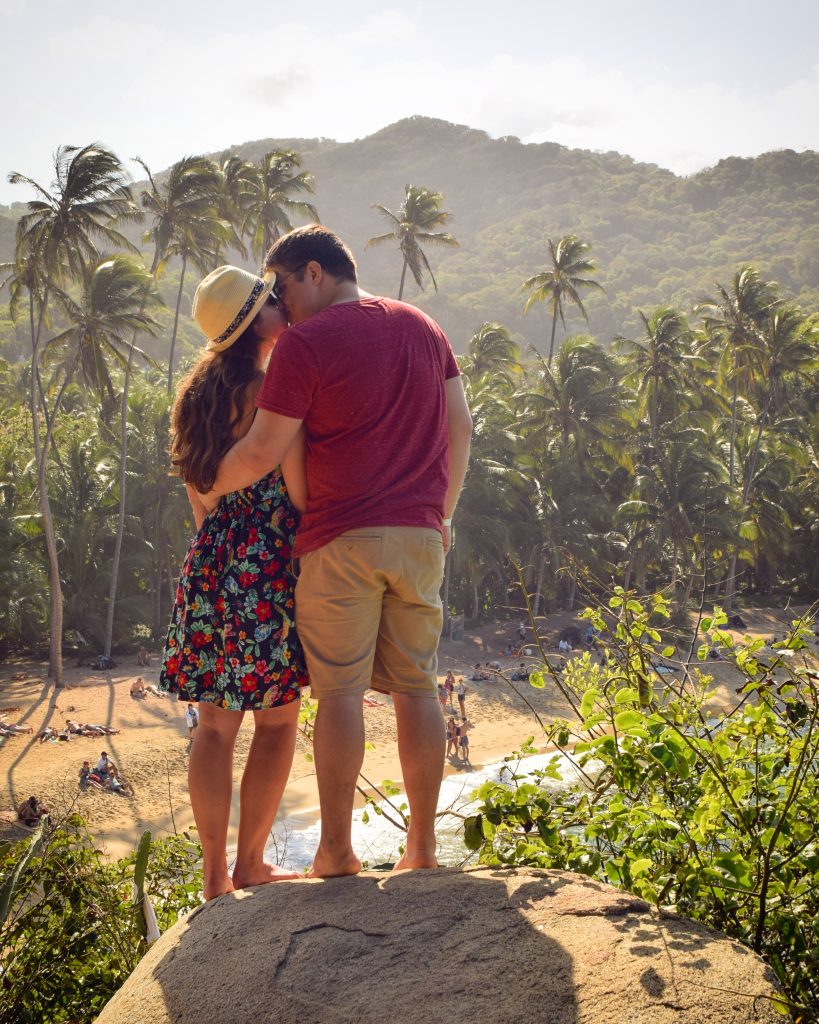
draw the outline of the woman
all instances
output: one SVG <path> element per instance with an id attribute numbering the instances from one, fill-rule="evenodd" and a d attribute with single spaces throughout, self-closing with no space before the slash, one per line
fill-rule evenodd
<path id="1" fill-rule="evenodd" d="M 295 630 L 291 551 L 298 517 L 294 505 L 302 508 L 307 498 L 302 445 L 296 444 L 283 465 L 288 487 L 279 468 L 247 488 L 224 496 L 209 515 L 199 497 L 211 489 L 221 457 L 251 426 L 265 362 L 286 324 L 271 290 L 276 278 L 264 280 L 238 268 L 226 266 L 213 271 L 198 285 L 192 313 L 208 339 L 206 352 L 179 386 L 172 414 L 172 461 L 185 483 L 198 531 L 187 552 L 165 648 L 159 686 L 185 702 L 198 702 L 199 724 L 189 759 L 189 792 L 203 852 L 204 899 L 240 888 L 299 876 L 263 862 L 263 853 L 287 780 L 295 748 L 301 686 L 308 684 L 303 655 Z M 232 791 L 232 760 L 236 736 L 245 711 L 254 713 L 254 735 L 242 780 L 237 854 L 232 877 L 228 875 L 226 846 Z"/>
<path id="2" fill-rule="evenodd" d="M 446 727 L 446 736 L 447 742 L 446 757 L 457 756 L 458 748 L 458 730 L 453 717 L 451 717 L 447 720 Z"/>

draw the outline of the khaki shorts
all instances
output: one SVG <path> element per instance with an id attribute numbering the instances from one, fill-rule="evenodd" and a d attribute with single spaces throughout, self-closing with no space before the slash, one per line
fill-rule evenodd
<path id="1" fill-rule="evenodd" d="M 441 533 L 428 528 L 391 526 L 354 529 L 302 557 L 296 592 L 296 625 L 306 656 L 312 694 L 317 698 L 366 690 L 369 686 L 382 692 L 436 698 L 437 650 L 443 616 L 440 594 L 444 561 Z"/>

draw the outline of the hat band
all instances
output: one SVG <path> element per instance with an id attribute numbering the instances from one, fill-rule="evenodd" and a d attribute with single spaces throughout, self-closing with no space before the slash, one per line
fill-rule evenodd
<path id="1" fill-rule="evenodd" d="M 255 303 L 259 295 L 265 287 L 265 282 L 260 279 L 254 284 L 248 297 L 234 319 L 223 333 L 217 338 L 211 341 L 211 345 L 217 345 L 222 343 L 228 339 L 236 330 L 241 324 Z"/>

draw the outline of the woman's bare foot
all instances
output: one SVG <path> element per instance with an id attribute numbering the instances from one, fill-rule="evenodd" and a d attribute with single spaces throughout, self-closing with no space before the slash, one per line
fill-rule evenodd
<path id="1" fill-rule="evenodd" d="M 225 873 L 213 878 L 205 878 L 204 882 L 203 893 L 205 901 L 209 901 L 221 895 L 228 893 L 233 892 L 235 888 L 229 876 Z"/>
<path id="2" fill-rule="evenodd" d="M 308 877 L 315 878 L 322 878 L 339 877 L 358 874 L 362 868 L 361 862 L 351 849 L 346 853 L 338 855 L 329 855 L 323 852 L 320 845 L 314 857 L 313 863 L 308 872 Z"/>
<path id="3" fill-rule="evenodd" d="M 232 878 L 234 889 L 242 889 L 279 881 L 297 879 L 303 877 L 299 872 L 288 870 L 276 865 L 272 865 L 265 862 L 244 867 L 237 864 L 234 868 Z"/>

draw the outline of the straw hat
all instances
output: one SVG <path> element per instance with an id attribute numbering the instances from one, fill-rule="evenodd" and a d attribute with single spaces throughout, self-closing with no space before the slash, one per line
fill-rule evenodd
<path id="1" fill-rule="evenodd" d="M 261 278 L 241 268 L 225 265 L 214 270 L 201 281 L 194 296 L 192 312 L 199 326 L 208 339 L 208 348 L 220 352 L 231 346 L 251 322 L 265 303 L 275 282 L 275 274 L 271 271 Z"/>

